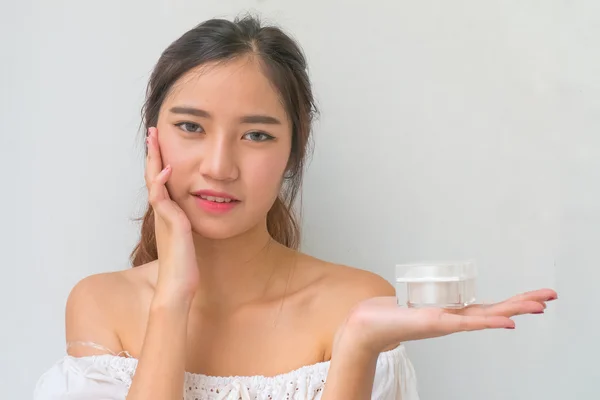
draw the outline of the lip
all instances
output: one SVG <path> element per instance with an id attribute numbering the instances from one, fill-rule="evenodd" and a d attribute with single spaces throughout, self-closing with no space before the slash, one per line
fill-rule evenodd
<path id="1" fill-rule="evenodd" d="M 191 193 L 195 196 L 209 196 L 230 199 L 233 201 L 238 201 L 240 200 L 234 197 L 234 196 L 224 192 L 220 192 L 209 190 L 199 190 Z"/>
<path id="2" fill-rule="evenodd" d="M 240 204 L 240 201 L 236 198 L 228 193 L 209 190 L 200 190 L 192 193 L 198 206 L 205 211 L 211 213 L 220 214 L 225 213 L 230 211 Z M 227 203 L 225 202 L 220 203 L 207 200 L 200 197 L 201 196 L 207 196 L 218 197 L 222 198 L 231 199 L 231 201 Z"/>

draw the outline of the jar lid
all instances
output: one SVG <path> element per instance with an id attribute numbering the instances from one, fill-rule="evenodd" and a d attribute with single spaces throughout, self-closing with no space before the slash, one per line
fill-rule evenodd
<path id="1" fill-rule="evenodd" d="M 396 265 L 396 282 L 453 282 L 462 281 L 470 279 L 474 279 L 477 275 L 477 269 L 474 261 L 458 261 L 456 262 L 430 262 L 407 264 L 400 264 Z"/>

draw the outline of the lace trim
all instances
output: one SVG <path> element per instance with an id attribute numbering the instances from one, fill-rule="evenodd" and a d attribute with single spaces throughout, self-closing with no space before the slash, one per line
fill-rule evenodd
<path id="1" fill-rule="evenodd" d="M 212 399 L 222 399 L 232 393 L 239 393 L 243 399 L 264 399 L 269 400 L 278 399 L 311 398 L 323 390 L 329 369 L 330 361 L 325 361 L 314 364 L 304 366 L 292 371 L 273 376 L 256 375 L 252 376 L 211 376 L 197 373 L 185 372 L 184 386 L 185 398 Z M 117 353 L 101 345 L 91 342 L 72 342 L 67 346 L 81 345 L 90 347 L 109 353 L 107 354 L 82 357 L 67 356 L 74 360 L 79 358 L 88 360 L 107 369 L 114 376 L 130 387 L 138 364 L 138 360 L 125 351 Z M 378 368 L 389 369 L 394 364 L 406 357 L 405 347 L 401 345 L 396 348 L 381 354 L 377 363 Z M 121 357 L 120 354 L 126 354 L 128 357 Z"/>
<path id="2" fill-rule="evenodd" d="M 250 382 L 258 380 L 278 381 L 282 381 L 306 375 L 309 370 L 311 374 L 317 373 L 326 375 L 329 368 L 330 360 L 303 366 L 294 370 L 273 376 L 254 375 L 252 376 L 213 376 L 189 372 L 186 371 L 186 376 L 188 376 L 210 382 L 216 385 L 227 384 L 234 380 Z M 92 342 L 71 342 L 74 344 L 80 344 L 85 345 L 109 352 L 111 354 L 82 357 L 79 358 L 86 358 L 90 357 L 107 362 L 112 367 L 117 367 L 121 368 L 126 365 L 128 370 L 136 369 L 139 360 L 125 351 L 116 353 L 105 347 Z M 396 361 L 407 356 L 403 344 L 396 348 L 380 354 L 386 355 Z M 387 361 L 380 356 L 377 362 L 380 366 Z M 119 357 L 123 352 L 128 357 Z M 75 359 L 79 357 L 70 357 Z"/>

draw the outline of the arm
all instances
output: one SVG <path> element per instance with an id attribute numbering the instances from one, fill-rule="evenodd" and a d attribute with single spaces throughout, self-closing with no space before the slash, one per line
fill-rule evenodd
<path id="1" fill-rule="evenodd" d="M 199 275 L 192 235 L 191 224 L 184 212 L 170 197 L 165 185 L 171 175 L 172 170 L 169 165 L 163 168 L 156 128 L 151 128 L 147 139 L 148 149 L 146 173 L 146 183 L 149 191 L 148 198 L 154 212 L 154 224 L 158 254 L 158 278 L 150 309 L 145 338 L 135 376 L 127 398 L 129 400 L 180 400 L 183 396 L 183 390 L 185 370 L 188 317 L 190 306 L 199 282 Z"/>
<path id="2" fill-rule="evenodd" d="M 348 317 L 336 332 L 331 354 L 331 362 L 326 385 L 321 400 L 362 400 L 371 399 L 376 368 L 379 352 L 357 346 L 360 339 L 356 333 L 361 333 L 363 324 L 369 323 L 368 320 L 361 319 L 363 315 L 355 305 L 370 298 L 384 296 L 395 296 L 395 289 L 385 279 L 373 274 L 361 271 L 348 282 L 349 289 L 337 294 L 336 298 L 341 301 L 342 308 L 354 307 L 349 310 Z M 388 349 L 396 347 L 399 343 L 388 346 Z"/>
<path id="3" fill-rule="evenodd" d="M 144 341 L 134 377 L 127 395 L 127 400 L 180 400 L 183 396 L 183 391 L 185 368 L 188 316 L 192 299 L 198 286 L 199 274 L 193 241 L 190 221 L 176 203 L 171 200 L 165 185 L 171 174 L 170 166 L 162 168 L 157 132 L 154 128 L 149 131 L 146 176 L 146 183 L 149 191 L 148 198 L 154 212 L 154 224 L 158 256 L 158 277 L 150 308 Z M 116 326 L 110 321 L 105 321 L 92 316 L 90 325 L 78 323 L 76 318 L 68 318 L 79 330 L 73 328 L 69 330 L 70 337 L 83 336 L 85 341 L 93 334 L 94 341 L 99 336 L 102 343 L 120 343 L 117 333 L 106 330 L 105 326 Z M 99 290 L 90 291 L 80 288 L 71 300 L 71 308 L 83 311 L 85 304 L 93 307 L 114 300 L 115 295 L 90 299 L 89 293 Z M 132 289 L 126 286 L 119 287 L 106 283 L 100 293 L 127 293 Z M 120 309 L 117 300 L 115 304 L 104 306 L 106 310 Z M 72 314 L 85 315 L 85 311 Z"/>
<path id="4" fill-rule="evenodd" d="M 142 399 L 151 400 L 181 399 L 183 395 L 183 388 L 185 364 L 185 350 L 189 304 L 185 297 L 170 296 L 168 300 L 162 300 L 167 297 L 155 295 L 150 308 L 145 338 L 134 377 L 126 398 L 130 400 Z M 68 349 L 71 356 L 82 357 L 107 353 L 87 345 L 77 345 L 77 343 L 93 343 L 105 348 L 113 354 L 124 350 L 115 327 L 119 325 L 117 321 L 128 313 L 119 316 L 113 310 L 123 309 L 123 303 L 132 289 L 131 284 L 117 274 L 101 274 L 85 278 L 74 287 L 67 302 L 66 313 L 66 331 L 67 343 L 76 343 Z M 115 382 L 106 380 L 102 390 L 98 389 L 98 382 L 78 395 L 94 400 L 96 395 L 114 396 L 120 398 L 117 394 L 124 390 L 127 394 L 127 388 L 115 387 Z M 46 393 L 39 398 L 50 398 Z"/>
<path id="5" fill-rule="evenodd" d="M 123 281 L 115 274 L 108 273 L 89 276 L 76 284 L 69 295 L 66 305 L 65 320 L 66 340 L 68 347 L 68 355 L 75 357 L 83 357 L 102 354 L 106 354 L 107 351 L 115 353 L 123 350 L 117 333 L 114 327 L 118 325 L 116 316 L 109 310 L 114 310 L 121 300 L 120 294 Z M 99 345 L 97 348 L 81 344 L 92 343 Z M 106 293 L 113 293 L 107 297 Z"/>
<path id="6" fill-rule="evenodd" d="M 402 342 L 445 336 L 455 333 L 488 329 L 514 329 L 514 323 L 509 317 L 532 313 L 540 313 L 546 306 L 544 302 L 557 299 L 556 291 L 543 289 L 518 295 L 499 303 L 484 307 L 472 306 L 457 310 L 430 308 L 415 309 L 398 306 L 395 296 L 381 296 L 362 301 L 351 312 L 348 318 L 340 328 L 334 342 L 330 369 L 322 400 L 367 400 L 373 397 L 375 389 L 373 385 L 379 354 Z M 398 398 L 399 393 L 391 390 L 385 394 L 386 398 Z"/>
<path id="7" fill-rule="evenodd" d="M 187 338 L 187 331 L 189 303 L 184 301 L 163 300 L 159 298 L 155 298 L 152 303 L 148 321 L 146 334 L 135 376 L 126 400 L 179 399 L 183 398 L 183 388 L 185 365 L 185 350 Z"/>
<path id="8" fill-rule="evenodd" d="M 321 400 L 362 400 L 371 399 L 371 395 L 373 388 L 373 384 L 377 360 L 377 356 L 366 352 L 354 351 L 350 348 L 346 349 L 341 348 L 334 350 L 326 385 Z"/>

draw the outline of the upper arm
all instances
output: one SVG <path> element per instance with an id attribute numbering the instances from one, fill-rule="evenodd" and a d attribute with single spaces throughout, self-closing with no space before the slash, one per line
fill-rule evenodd
<path id="1" fill-rule="evenodd" d="M 331 274 L 327 279 L 322 286 L 323 309 L 327 310 L 322 316 L 322 323 L 325 328 L 326 352 L 325 351 L 326 358 L 330 357 L 333 343 L 333 339 L 339 327 L 344 323 L 355 307 L 363 301 L 370 298 L 396 296 L 395 287 L 382 277 L 374 273 L 364 270 L 348 267 L 341 266 L 333 269 Z"/>
<path id="2" fill-rule="evenodd" d="M 395 296 L 395 288 L 384 278 L 374 273 L 364 270 L 352 268 L 348 268 L 344 272 L 336 291 L 336 297 L 339 299 L 340 307 L 350 309 L 361 302 L 370 298 L 377 297 L 382 297 Z"/>
<path id="3" fill-rule="evenodd" d="M 115 296 L 115 278 L 109 274 L 100 274 L 85 278 L 75 285 L 70 294 L 67 301 L 65 316 L 66 340 L 68 347 L 68 354 L 76 357 L 101 354 L 112 352 L 117 353 L 123 350 L 114 325 L 114 317 L 111 312 Z"/>
<path id="4" fill-rule="evenodd" d="M 395 296 L 396 294 L 394 286 L 384 278 L 374 273 L 366 271 L 361 271 L 356 273 L 356 274 L 351 285 L 355 288 L 354 292 L 356 301 L 360 301 L 375 297 L 380 297 Z"/>

